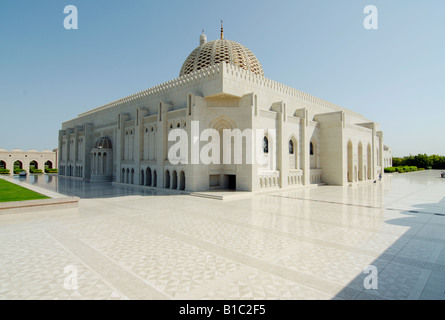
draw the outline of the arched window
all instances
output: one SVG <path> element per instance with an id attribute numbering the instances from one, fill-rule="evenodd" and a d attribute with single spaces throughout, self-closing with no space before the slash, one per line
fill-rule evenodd
<path id="1" fill-rule="evenodd" d="M 38 163 L 34 160 L 30 162 L 29 166 L 30 168 L 28 169 L 32 170 L 31 169 L 35 170 L 33 169 L 38 169 Z"/>
<path id="2" fill-rule="evenodd" d="M 310 155 L 314 155 L 314 149 L 313 144 L 314 143 L 310 142 Z"/>
<path id="3" fill-rule="evenodd" d="M 263 151 L 266 155 L 267 154 L 269 153 L 269 145 L 268 138 L 265 136 L 263 140 Z"/>
<path id="4" fill-rule="evenodd" d="M 294 154 L 294 144 L 292 140 L 293 139 L 289 140 L 289 153 L 290 155 Z"/>
<path id="5" fill-rule="evenodd" d="M 102 174 L 105 175 L 107 174 L 107 153 L 103 153 L 103 157 L 102 158 L 103 162 L 102 169 Z"/>
<path id="6" fill-rule="evenodd" d="M 170 187 L 170 174 L 169 170 L 167 170 L 165 171 L 164 182 L 164 188 L 165 188 L 169 189 Z"/>
<path id="7" fill-rule="evenodd" d="M 348 182 L 354 182 L 354 177 L 353 173 L 354 167 L 354 160 L 353 147 L 351 141 L 349 141 L 347 147 L 347 178 Z"/>
<path id="8" fill-rule="evenodd" d="M 180 176 L 180 185 L 179 183 L 180 187 L 179 185 L 180 190 L 185 190 L 185 175 L 184 171 L 181 171 Z"/>
<path id="9" fill-rule="evenodd" d="M 148 167 L 146 170 L 146 176 L 145 183 L 147 186 L 151 186 L 152 184 L 152 172 L 150 168 Z"/>
<path id="10" fill-rule="evenodd" d="M 22 169 L 23 167 L 23 165 L 21 161 L 18 160 L 14 162 L 14 169 Z"/>
<path id="11" fill-rule="evenodd" d="M 53 167 L 53 165 L 51 161 L 49 160 L 47 161 L 46 161 L 44 165 L 45 167 L 45 169 L 52 169 Z"/>
<path id="12" fill-rule="evenodd" d="M 177 178 L 178 178 L 176 170 L 175 169 L 172 173 L 172 179 L 171 188 L 173 189 L 177 189 L 178 185 L 177 182 Z"/>
<path id="13" fill-rule="evenodd" d="M 152 182 L 153 187 L 157 187 L 157 172 L 155 169 L 153 172 L 153 184 Z"/>

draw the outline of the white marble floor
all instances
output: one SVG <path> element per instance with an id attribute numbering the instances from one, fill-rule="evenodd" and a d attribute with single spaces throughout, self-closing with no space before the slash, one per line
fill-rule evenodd
<path id="1" fill-rule="evenodd" d="M 445 299 L 445 179 L 441 179 L 438 170 L 386 176 L 382 182 L 349 187 L 325 186 L 257 195 L 247 198 L 223 201 L 183 195 L 164 195 L 160 192 L 118 196 L 115 188 L 107 193 L 107 185 L 88 189 L 88 197 L 81 199 L 77 208 L 0 215 L 0 299 L 263 299 Z M 372 273 L 363 273 L 366 266 L 374 266 Z"/>

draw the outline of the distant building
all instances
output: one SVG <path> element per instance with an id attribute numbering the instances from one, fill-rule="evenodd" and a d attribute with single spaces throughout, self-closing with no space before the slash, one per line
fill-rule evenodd
<path id="1" fill-rule="evenodd" d="M 308 185 L 320 183 L 339 185 L 376 179 L 383 170 L 383 134 L 378 124 L 357 113 L 266 78 L 260 63 L 250 50 L 237 42 L 225 39 L 221 31 L 221 38 L 208 42 L 205 34 L 201 35 L 199 45 L 186 59 L 177 78 L 81 114 L 77 118 L 64 122 L 59 133 L 59 175 L 90 181 L 113 181 L 119 183 L 192 191 L 202 191 L 218 188 L 250 191 Z M 169 141 L 168 136 L 175 129 L 181 129 L 192 137 L 194 122 L 199 124 L 199 135 L 206 129 L 214 129 L 222 138 L 215 141 L 221 149 L 219 163 L 197 164 L 170 161 L 169 151 L 175 142 Z M 233 151 L 236 138 L 247 142 L 234 132 L 234 138 L 226 142 L 222 137 L 225 129 L 238 132 L 261 129 L 265 132 L 254 144 L 262 144 L 261 151 L 265 158 L 277 160 L 264 163 L 223 163 L 223 152 L 226 147 Z M 195 139 L 188 144 L 196 143 L 200 151 L 208 142 Z M 188 149 L 187 154 L 189 161 L 194 153 Z M 244 160 L 248 153 L 244 150 L 242 154 Z"/>
<path id="2" fill-rule="evenodd" d="M 392 158 L 393 158 L 392 154 L 392 150 L 388 146 L 384 145 L 383 150 L 383 158 L 384 168 L 392 167 Z"/>
<path id="3" fill-rule="evenodd" d="M 25 151 L 19 149 L 15 149 L 11 151 L 6 150 L 0 148 L 0 169 L 6 169 L 10 170 L 10 173 L 13 174 L 15 168 L 23 169 L 29 172 L 31 168 L 38 169 L 42 169 L 43 172 L 45 168 L 57 168 L 58 165 L 57 160 L 57 148 L 52 151 L 48 150 L 38 151 L 33 149 Z"/>

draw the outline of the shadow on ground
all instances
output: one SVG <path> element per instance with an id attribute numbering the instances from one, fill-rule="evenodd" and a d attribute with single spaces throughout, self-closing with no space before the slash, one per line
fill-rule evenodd
<path id="1" fill-rule="evenodd" d="M 376 269 L 369 269 L 358 276 L 336 295 L 333 299 L 364 300 L 445 300 L 445 236 L 443 232 L 445 228 L 445 214 L 441 208 L 445 208 L 445 196 L 439 203 L 428 203 L 413 205 L 413 209 L 407 210 L 401 210 L 389 208 L 383 210 L 391 210 L 400 212 L 404 217 L 385 221 L 390 224 L 400 226 L 410 227 L 403 235 L 371 264 Z"/>

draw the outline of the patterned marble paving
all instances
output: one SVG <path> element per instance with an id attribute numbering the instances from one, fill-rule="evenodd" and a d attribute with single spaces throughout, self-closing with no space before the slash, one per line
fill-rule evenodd
<path id="1" fill-rule="evenodd" d="M 434 171 L 402 175 L 385 176 L 384 183 L 366 184 L 346 188 L 331 186 L 263 194 L 237 200 L 221 201 L 182 195 L 131 192 L 102 184 L 92 188 L 80 187 L 81 192 L 88 189 L 88 195 L 82 198 L 77 208 L 0 215 L 0 299 L 275 299 L 445 299 L 445 217 L 434 214 L 445 212 L 445 186 Z M 365 289 L 364 283 L 368 274 L 363 271 L 370 264 L 378 269 L 378 289 Z M 73 275 L 77 281 L 77 289 L 70 286 Z"/>

